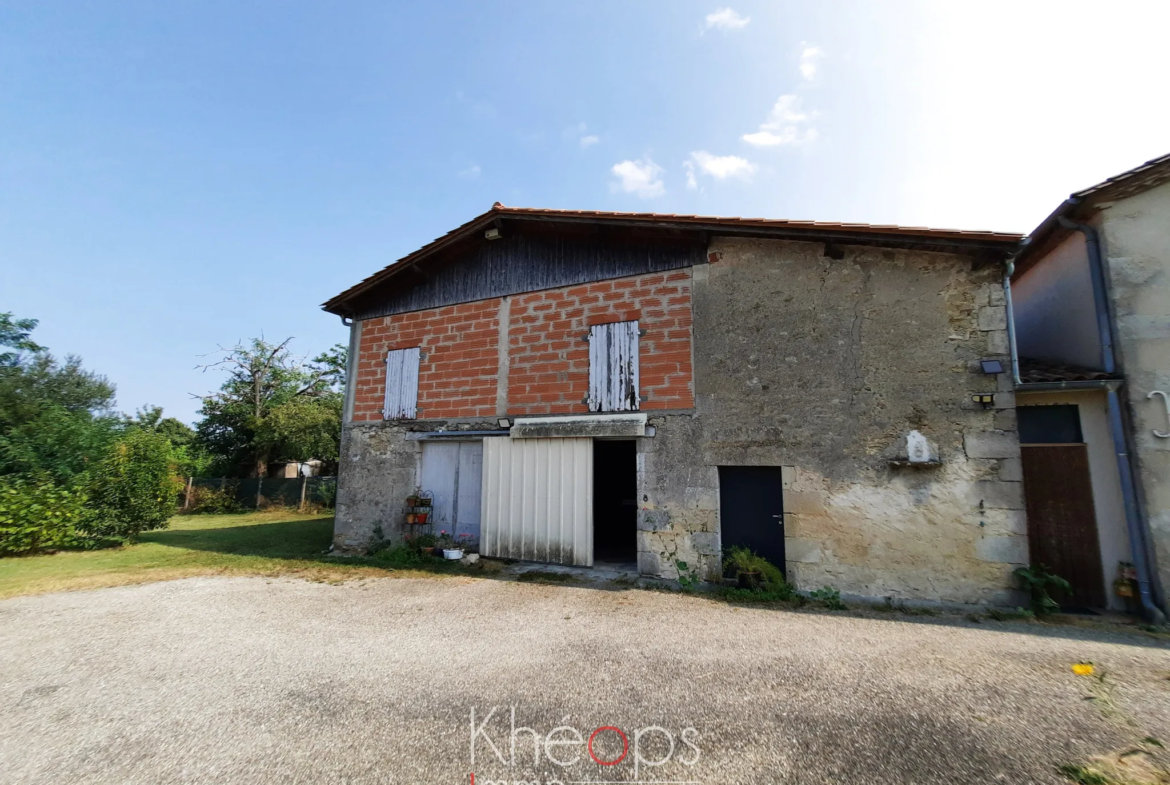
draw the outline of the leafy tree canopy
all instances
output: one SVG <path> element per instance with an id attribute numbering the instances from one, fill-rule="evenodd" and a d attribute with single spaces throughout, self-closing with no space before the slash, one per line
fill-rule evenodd
<path id="1" fill-rule="evenodd" d="M 289 349 L 292 338 L 273 344 L 262 337 L 228 348 L 219 348 L 219 359 L 200 367 L 226 371 L 227 376 L 217 393 L 201 397 L 203 418 L 197 428 L 197 438 L 206 451 L 216 458 L 213 471 L 230 475 L 244 470 L 256 476 L 265 475 L 269 461 L 282 460 L 334 459 L 340 432 L 341 404 L 346 362 L 346 348 L 339 345 L 311 360 L 293 355 Z"/>
<path id="2" fill-rule="evenodd" d="M 71 477 L 83 471 L 102 454 L 119 429 L 119 420 L 113 413 L 115 388 L 105 377 L 83 369 L 79 358 L 70 355 L 61 363 L 29 338 L 37 320 L 12 318 L 11 314 L 0 314 L 0 345 L 14 350 L 0 354 L 0 474 L 44 472 L 62 479 Z"/>

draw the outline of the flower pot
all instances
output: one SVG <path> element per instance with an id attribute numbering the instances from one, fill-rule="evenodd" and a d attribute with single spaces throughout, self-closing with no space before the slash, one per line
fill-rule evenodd
<path id="1" fill-rule="evenodd" d="M 458 548 L 454 549 L 443 549 L 443 557 L 448 560 L 460 560 L 463 556 L 463 550 Z"/>
<path id="2" fill-rule="evenodd" d="M 428 497 L 419 497 L 417 506 L 424 507 L 433 507 L 433 499 Z"/>
<path id="3" fill-rule="evenodd" d="M 752 590 L 759 588 L 760 583 L 761 573 L 757 571 L 742 571 L 737 574 L 737 583 L 740 588 Z"/>
<path id="4" fill-rule="evenodd" d="M 431 546 L 421 548 L 422 553 L 427 556 L 434 556 L 435 547 Z"/>
<path id="5" fill-rule="evenodd" d="M 406 518 L 406 524 L 413 524 L 417 522 L 417 515 L 414 513 L 407 513 Z"/>
<path id="6" fill-rule="evenodd" d="M 413 507 L 418 506 L 419 500 L 418 496 L 413 495 L 406 498 L 406 505 L 409 507 Z"/>
<path id="7" fill-rule="evenodd" d="M 426 524 L 430 513 L 425 512 L 421 512 L 416 514 L 416 522 L 419 524 Z"/>

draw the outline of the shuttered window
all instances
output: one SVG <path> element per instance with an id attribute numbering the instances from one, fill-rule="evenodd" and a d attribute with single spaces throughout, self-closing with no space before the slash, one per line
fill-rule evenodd
<path id="1" fill-rule="evenodd" d="M 640 401 L 638 389 L 639 369 L 639 329 L 637 320 L 591 326 L 589 338 L 590 363 L 588 404 L 590 411 L 638 411 Z"/>
<path id="2" fill-rule="evenodd" d="M 384 419 L 415 419 L 417 406 L 420 349 L 416 347 L 405 349 L 389 351 L 386 358 L 386 381 L 383 413 Z"/>

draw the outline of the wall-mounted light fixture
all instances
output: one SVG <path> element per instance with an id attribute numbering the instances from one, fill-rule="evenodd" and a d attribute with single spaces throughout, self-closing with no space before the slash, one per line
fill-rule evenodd
<path id="1" fill-rule="evenodd" d="M 484 235 L 486 239 L 491 240 L 496 240 L 502 237 L 500 230 L 497 228 L 490 228 L 485 231 Z"/>
<path id="2" fill-rule="evenodd" d="M 983 373 L 989 375 L 999 374 L 1004 372 L 1003 366 L 1001 361 L 996 359 L 983 359 L 980 362 Z"/>
<path id="3" fill-rule="evenodd" d="M 973 401 L 982 405 L 986 409 L 994 407 L 994 394 L 975 394 L 971 396 Z"/>
<path id="4" fill-rule="evenodd" d="M 510 429 L 511 425 L 511 421 L 510 418 L 505 417 L 503 418 L 498 418 L 497 422 L 499 427 L 503 429 Z"/>

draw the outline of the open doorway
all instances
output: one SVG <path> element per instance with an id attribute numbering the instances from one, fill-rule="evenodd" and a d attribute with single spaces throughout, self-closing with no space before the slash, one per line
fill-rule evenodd
<path id="1" fill-rule="evenodd" d="M 599 563 L 628 565 L 637 561 L 636 523 L 637 510 L 636 445 L 634 441 L 595 440 L 593 448 L 593 476 L 594 567 Z"/>

